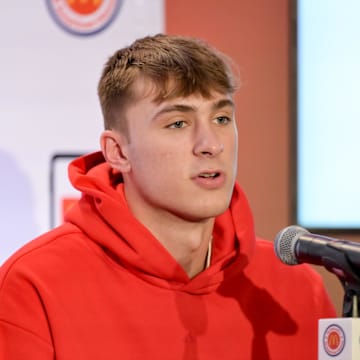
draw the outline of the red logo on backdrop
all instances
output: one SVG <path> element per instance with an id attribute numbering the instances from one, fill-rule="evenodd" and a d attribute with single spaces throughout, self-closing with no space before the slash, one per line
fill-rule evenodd
<path id="1" fill-rule="evenodd" d="M 61 202 L 61 220 L 63 221 L 65 220 L 65 216 L 67 212 L 79 199 L 78 197 L 66 197 L 68 198 L 63 198 Z"/>
<path id="2" fill-rule="evenodd" d="M 70 33 L 77 35 L 91 35 L 99 32 L 105 29 L 115 18 L 119 11 L 123 0 L 47 0 L 46 2 L 51 15 L 59 26 Z"/>
<path id="3" fill-rule="evenodd" d="M 333 324 L 328 327 L 325 331 L 323 338 L 323 342 L 324 348 L 327 354 L 331 356 L 336 356 L 340 354 L 343 350 L 345 345 L 345 334 L 343 330 L 340 326 Z"/>

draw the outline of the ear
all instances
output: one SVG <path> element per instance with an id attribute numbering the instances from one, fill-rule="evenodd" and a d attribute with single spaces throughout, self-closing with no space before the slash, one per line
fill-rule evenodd
<path id="1" fill-rule="evenodd" d="M 112 130 L 105 130 L 101 135 L 100 139 L 100 143 L 103 155 L 108 164 L 113 168 L 123 173 L 128 172 L 131 168 L 127 153 L 128 140 L 123 133 Z"/>

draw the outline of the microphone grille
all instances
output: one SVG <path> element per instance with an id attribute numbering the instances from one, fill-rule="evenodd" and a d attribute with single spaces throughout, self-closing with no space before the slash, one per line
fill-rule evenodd
<path id="1" fill-rule="evenodd" d="M 309 231 L 299 226 L 295 225 L 291 225 L 280 231 L 276 236 L 274 242 L 274 246 L 275 252 L 278 258 L 284 263 L 290 265 L 295 265 L 299 263 L 296 257 L 295 248 L 296 243 L 300 236 L 304 235 L 309 233 Z"/>

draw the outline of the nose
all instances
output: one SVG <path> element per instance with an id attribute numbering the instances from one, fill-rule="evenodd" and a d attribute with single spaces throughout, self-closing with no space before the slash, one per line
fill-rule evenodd
<path id="1" fill-rule="evenodd" d="M 203 156 L 212 157 L 217 155 L 221 153 L 224 149 L 224 145 L 216 131 L 216 129 L 212 128 L 211 124 L 209 125 L 202 125 L 197 127 L 196 131 L 194 147 L 193 153 L 198 156 Z"/>

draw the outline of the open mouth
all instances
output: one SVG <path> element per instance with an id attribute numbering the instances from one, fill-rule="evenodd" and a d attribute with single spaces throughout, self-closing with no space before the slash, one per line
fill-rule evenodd
<path id="1" fill-rule="evenodd" d="M 198 174 L 194 179 L 198 186 L 207 190 L 218 189 L 222 188 L 225 183 L 225 176 L 223 172 L 221 171 L 208 171 L 204 171 L 199 173 Z"/>
<path id="2" fill-rule="evenodd" d="M 204 178 L 217 178 L 220 174 L 218 172 L 215 172 L 211 173 L 203 173 L 199 174 L 199 177 Z"/>

